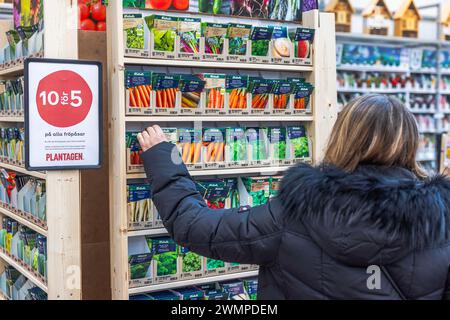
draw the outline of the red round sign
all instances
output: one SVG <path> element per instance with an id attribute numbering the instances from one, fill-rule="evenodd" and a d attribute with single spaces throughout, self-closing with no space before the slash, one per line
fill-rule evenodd
<path id="1" fill-rule="evenodd" d="M 72 71 L 67 70 L 63 70 L 49 74 L 40 81 L 37 88 L 36 101 L 39 114 L 44 121 L 53 126 L 57 127 L 64 128 L 76 125 L 80 123 L 87 117 L 92 105 L 93 95 L 91 90 L 85 80 L 78 74 Z"/>

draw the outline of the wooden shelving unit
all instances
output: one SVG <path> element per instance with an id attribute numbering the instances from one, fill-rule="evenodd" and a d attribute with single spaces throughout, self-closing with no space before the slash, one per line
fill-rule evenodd
<path id="1" fill-rule="evenodd" d="M 109 155 L 110 165 L 110 225 L 112 298 L 124 300 L 135 294 L 177 288 L 192 285 L 243 278 L 257 275 L 257 271 L 235 273 L 186 281 L 179 281 L 134 288 L 129 288 L 128 247 L 128 237 L 143 236 L 155 236 L 168 235 L 164 228 L 135 231 L 128 230 L 127 203 L 126 189 L 128 180 L 137 179 L 145 179 L 145 174 L 138 173 L 126 174 L 126 157 L 125 134 L 128 129 L 143 128 L 153 123 L 162 123 L 174 126 L 183 122 L 252 123 L 304 123 L 312 141 L 312 162 L 319 162 L 322 158 L 328 137 L 337 116 L 336 85 L 336 69 L 334 21 L 334 15 L 312 11 L 304 14 L 303 26 L 316 29 L 313 50 L 313 66 L 212 62 L 132 58 L 124 56 L 124 44 L 123 35 L 122 16 L 124 11 L 120 1 L 110 2 L 107 10 L 108 32 L 108 69 L 110 112 L 109 121 L 110 151 Z M 316 86 L 312 97 L 313 111 L 311 115 L 260 116 L 256 115 L 238 116 L 225 115 L 221 116 L 127 116 L 125 104 L 124 69 L 130 65 L 135 66 L 188 68 L 202 68 L 206 71 L 218 69 L 259 71 L 264 72 L 287 72 L 300 75 Z M 240 168 L 191 171 L 191 175 L 195 177 L 257 175 L 269 175 L 282 173 L 289 167 L 273 167 Z M 153 12 L 143 11 L 145 15 Z"/>
<path id="2" fill-rule="evenodd" d="M 0 168 L 41 179 L 46 180 L 46 225 L 42 225 L 6 206 L 0 207 L 0 217 L 8 217 L 31 229 L 47 238 L 47 278 L 45 282 L 4 252 L 0 252 L 0 266 L 9 265 L 14 267 L 39 287 L 46 292 L 49 300 L 109 299 L 110 295 L 109 288 L 109 269 L 104 267 L 109 265 L 108 244 L 108 218 L 109 214 L 108 201 L 108 168 L 106 160 L 102 169 L 98 170 L 80 171 L 76 170 L 39 172 L 29 171 L 22 167 L 0 162 Z M 76 23 L 78 19 L 78 6 L 76 1 L 68 0 L 44 0 L 43 5 L 45 26 L 43 58 L 64 59 L 82 59 L 102 61 L 106 66 L 106 32 L 78 32 Z M 13 79 L 24 74 L 23 63 L 18 62 L 6 69 L 0 70 L 0 79 Z M 7 126 L 24 125 L 24 116 L 0 116 L 0 125 Z M 105 155 L 108 151 L 107 136 L 103 143 Z M 92 212 L 92 205 L 95 201 L 95 213 Z M 104 99 L 105 118 L 107 100 Z M 104 130 L 106 130 L 107 119 L 104 120 Z"/>

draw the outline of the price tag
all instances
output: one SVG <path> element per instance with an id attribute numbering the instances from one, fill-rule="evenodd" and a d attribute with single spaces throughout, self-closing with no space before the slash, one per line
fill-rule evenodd
<path id="1" fill-rule="evenodd" d="M 101 164 L 102 111 L 102 68 L 101 63 L 75 60 L 27 59 L 25 63 L 25 125 L 26 169 L 31 170 L 53 170 L 98 168 Z"/>

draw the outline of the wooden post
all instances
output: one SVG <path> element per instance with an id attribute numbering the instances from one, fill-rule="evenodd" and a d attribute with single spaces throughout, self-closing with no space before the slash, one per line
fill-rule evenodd
<path id="1" fill-rule="evenodd" d="M 314 83 L 315 88 L 313 96 L 314 106 L 314 121 L 312 127 L 314 163 L 318 164 L 322 161 L 330 133 L 337 118 L 337 114 L 336 61 L 335 57 L 336 51 L 334 21 L 335 17 L 333 13 L 320 13 L 316 10 L 304 13 L 304 26 L 316 29 L 314 43 L 314 55 L 313 59 L 314 69 L 307 81 Z"/>
<path id="2" fill-rule="evenodd" d="M 47 243 L 48 261 L 48 299 L 76 300 L 81 299 L 81 258 L 80 225 L 80 171 L 73 170 L 71 171 L 51 171 L 47 173 L 47 195 L 48 239 Z M 78 15 L 77 2 L 72 0 L 44 0 L 44 9 L 45 32 L 44 37 L 44 50 L 46 58 L 77 59 L 78 55 L 77 26 Z"/>

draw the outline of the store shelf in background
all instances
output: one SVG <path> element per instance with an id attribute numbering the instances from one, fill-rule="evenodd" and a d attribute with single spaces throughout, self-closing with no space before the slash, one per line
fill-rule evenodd
<path id="1" fill-rule="evenodd" d="M 407 93 L 406 89 L 398 89 L 388 88 L 384 89 L 378 88 L 349 88 L 341 87 L 343 88 L 338 88 L 338 93 L 375 93 L 386 94 L 390 94 Z"/>
<path id="2" fill-rule="evenodd" d="M 1 162 L 0 163 L 0 168 L 5 168 L 3 169 L 12 170 L 21 173 L 38 178 L 42 179 L 46 179 L 46 173 L 42 172 L 34 171 L 29 171 L 22 167 L 17 166 L 8 164 Z"/>
<path id="3" fill-rule="evenodd" d="M 239 63 L 218 62 L 200 61 L 174 60 L 139 58 L 134 58 L 124 57 L 124 63 L 130 65 L 144 65 L 155 66 L 174 67 L 197 68 L 222 69 L 244 69 L 251 70 L 274 71 L 299 72 L 313 72 L 313 66 L 288 65 L 274 64 Z"/>
<path id="4" fill-rule="evenodd" d="M 48 233 L 47 230 L 42 227 L 37 225 L 31 221 L 23 217 L 4 208 L 0 207 L 0 215 L 4 215 L 9 217 L 15 220 L 21 224 L 33 230 L 42 235 L 47 237 Z"/>
<path id="5" fill-rule="evenodd" d="M 190 171 L 190 175 L 195 177 L 196 176 L 221 176 L 244 175 L 254 175 L 258 174 L 265 175 L 275 175 L 283 172 L 289 169 L 291 166 L 282 166 L 280 167 L 260 167 L 238 168 L 222 169 L 200 170 L 194 170 Z M 134 173 L 130 174 L 127 174 L 127 179 L 145 179 L 146 177 L 145 173 Z"/>
<path id="6" fill-rule="evenodd" d="M 365 34 L 349 33 L 337 32 L 336 37 L 338 41 L 370 42 L 372 44 L 383 44 L 381 45 L 390 44 L 398 44 L 404 46 L 418 46 L 416 45 L 425 46 L 436 46 L 440 44 L 450 44 L 439 40 L 420 39 L 389 36 L 371 35 Z"/>
<path id="7" fill-rule="evenodd" d="M 258 276 L 259 271 L 255 270 L 251 271 L 237 273 L 233 273 L 217 276 L 206 277 L 202 278 L 189 280 L 179 281 L 168 283 L 151 285 L 142 287 L 132 288 L 129 289 L 129 294 L 131 295 L 143 293 L 147 293 L 166 290 L 173 289 L 195 285 L 201 285 L 209 283 L 220 282 L 237 279 L 244 278 L 254 277 Z"/>
<path id="8" fill-rule="evenodd" d="M 224 115 L 220 116 L 125 116 L 126 122 L 195 122 L 199 121 L 204 122 L 268 122 L 275 121 L 306 122 L 314 121 L 314 117 L 311 115 L 307 115 L 269 116 L 260 116 L 256 115 L 252 116 Z"/>
<path id="9" fill-rule="evenodd" d="M 24 68 L 23 64 L 20 64 L 15 66 L 1 70 L 0 71 L 0 77 L 10 77 L 19 76 L 23 74 Z"/>
<path id="10" fill-rule="evenodd" d="M 6 263 L 12 266 L 32 282 L 37 286 L 43 290 L 43 291 L 48 292 L 48 290 L 47 285 L 40 280 L 37 276 L 28 270 L 23 266 L 2 252 L 0 250 L 0 259 L 4 260 Z"/>
<path id="11" fill-rule="evenodd" d="M 437 161 L 437 158 L 435 157 L 419 157 L 415 160 L 418 162 L 424 162 Z"/>
<path id="12" fill-rule="evenodd" d="M 24 122 L 24 117 L 22 116 L 1 116 L 0 114 L 0 122 L 7 122 L 20 123 Z"/>
<path id="13" fill-rule="evenodd" d="M 347 65 L 339 65 L 341 66 L 337 66 L 337 70 L 339 71 L 343 71 L 364 72 L 378 72 L 395 73 L 400 73 L 398 74 L 407 73 L 411 72 L 407 69 L 401 68 L 397 68 L 381 66 L 369 66 Z"/>

